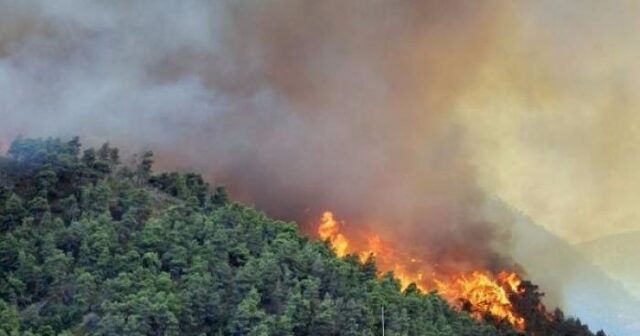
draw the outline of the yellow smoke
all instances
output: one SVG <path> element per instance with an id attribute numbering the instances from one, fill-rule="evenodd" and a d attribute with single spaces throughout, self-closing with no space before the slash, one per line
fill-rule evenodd
<path id="1" fill-rule="evenodd" d="M 519 4 L 511 19 L 514 25 L 504 30 L 460 95 L 455 109 L 459 120 L 466 130 L 479 181 L 483 188 L 523 211 L 549 230 L 574 243 L 617 233 L 640 230 L 640 155 L 640 114 L 637 110 L 639 106 L 640 72 L 637 62 L 640 57 L 640 41 L 635 36 L 640 27 L 638 2 L 584 2 L 579 3 L 551 2 Z"/>

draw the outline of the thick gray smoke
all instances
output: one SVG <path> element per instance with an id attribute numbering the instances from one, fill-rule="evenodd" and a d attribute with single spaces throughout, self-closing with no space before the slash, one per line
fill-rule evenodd
<path id="1" fill-rule="evenodd" d="M 39 136 L 79 134 L 92 144 L 107 140 L 129 149 L 137 146 L 155 149 L 162 167 L 198 169 L 217 183 L 225 183 L 235 195 L 280 217 L 305 221 L 328 208 L 355 225 L 373 227 L 377 233 L 416 247 L 419 254 L 456 268 L 495 267 L 501 262 L 490 246 L 497 239 L 496 226 L 487 224 L 478 211 L 484 197 L 475 185 L 474 170 L 469 164 L 462 129 L 454 124 L 448 113 L 457 88 L 482 57 L 493 28 L 491 6 L 461 2 L 432 2 L 254 1 L 115 1 L 111 2 L 66 0 L 53 2 L 4 1 L 0 8 L 0 133 L 5 140 L 18 134 Z"/>

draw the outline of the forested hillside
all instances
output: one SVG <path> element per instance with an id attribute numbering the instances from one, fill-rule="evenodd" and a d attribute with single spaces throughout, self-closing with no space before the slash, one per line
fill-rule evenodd
<path id="1" fill-rule="evenodd" d="M 337 258 L 326 243 L 299 236 L 295 224 L 274 220 L 250 207 L 229 201 L 224 187 L 211 188 L 198 174 L 169 173 L 153 174 L 151 152 L 140 155 L 133 166 L 121 166 L 118 150 L 106 144 L 99 148 L 82 150 L 78 138 L 67 142 L 56 139 L 16 139 L 5 157 L 0 157 L 0 335 L 381 335 L 381 309 L 385 309 L 385 335 L 516 335 L 508 325 L 482 323 L 450 308 L 436 293 L 421 293 L 412 285 L 403 291 L 391 274 L 378 277 L 374 259 L 361 261 L 355 256 Z M 559 335 L 588 335 L 588 331 L 578 323 Z"/>

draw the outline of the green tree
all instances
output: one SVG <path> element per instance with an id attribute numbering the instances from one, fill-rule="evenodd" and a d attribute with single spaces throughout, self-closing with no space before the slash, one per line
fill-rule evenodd
<path id="1" fill-rule="evenodd" d="M 80 157 L 81 145 L 77 137 L 65 143 L 59 139 L 19 139 L 13 141 L 7 157 L 0 158 L 0 335 L 270 335 L 322 335 L 369 336 L 381 333 L 380 309 L 385 307 L 387 335 L 413 335 L 510 336 L 521 335 L 508 324 L 477 320 L 453 309 L 436 293 L 421 293 L 414 284 L 402 291 L 399 281 L 390 273 L 379 276 L 374 256 L 361 260 L 356 254 L 337 258 L 326 243 L 299 236 L 295 224 L 278 221 L 251 207 L 229 200 L 226 189 L 219 187 L 210 192 L 208 183 L 198 174 L 172 172 L 153 174 L 150 151 L 135 167 L 119 166 L 118 149 L 105 144 L 98 149 L 87 148 Z M 559 311 L 551 315 L 539 309 L 541 294 L 533 284 L 522 282 L 525 293 L 512 299 L 518 312 L 527 312 L 527 332 L 532 335 L 594 336 L 580 320 L 566 317 Z"/>
<path id="2" fill-rule="evenodd" d="M 1 222 L 3 231 L 9 230 L 18 226 L 21 222 L 26 213 L 25 209 L 23 207 L 23 202 L 21 198 L 17 195 L 12 193 L 10 197 L 6 201 L 3 208 L 1 210 L 0 214 L 2 214 Z"/>
<path id="3" fill-rule="evenodd" d="M 311 334 L 316 335 L 323 335 L 328 336 L 337 334 L 337 330 L 336 323 L 337 313 L 334 300 L 327 294 L 324 298 L 320 303 L 315 313 L 312 321 L 310 330 Z"/>
<path id="4" fill-rule="evenodd" d="M 215 192 L 211 198 L 210 202 L 212 205 L 217 207 L 225 205 L 228 201 L 228 194 L 226 188 L 223 186 L 220 186 L 216 187 Z"/>
<path id="5" fill-rule="evenodd" d="M 139 163 L 136 168 L 136 176 L 138 184 L 142 185 L 146 184 L 151 176 L 153 161 L 153 151 L 145 151 L 142 155 Z"/>
<path id="6" fill-rule="evenodd" d="M 245 298 L 239 303 L 236 310 L 231 318 L 229 325 L 229 332 L 233 335 L 248 335 L 259 334 L 260 329 L 258 328 L 267 315 L 259 308 L 260 296 L 256 288 L 252 288 L 247 294 Z"/>

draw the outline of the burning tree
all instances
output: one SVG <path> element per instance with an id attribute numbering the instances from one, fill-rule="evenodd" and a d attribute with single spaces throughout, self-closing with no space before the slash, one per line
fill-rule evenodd
<path id="1" fill-rule="evenodd" d="M 468 336 L 559 335 L 591 335 L 579 321 L 565 318 L 559 311 L 549 315 L 540 303 L 541 293 L 528 281 L 521 281 L 515 272 L 496 273 L 481 269 L 471 272 L 432 273 L 425 261 L 397 250 L 373 233 L 361 246 L 341 229 L 343 223 L 327 212 L 320 221 L 322 242 L 298 235 L 296 225 L 275 220 L 250 207 L 229 201 L 223 189 L 211 191 L 201 176 L 188 173 L 154 174 L 150 165 L 146 179 L 100 151 L 90 151 L 81 156 L 78 141 L 64 142 L 56 139 L 32 140 L 16 140 L 6 158 L 0 157 L 0 176 L 7 177 L 0 191 L 0 335 L 132 335 L 216 335 L 333 336 L 380 335 L 382 330 L 381 311 L 384 307 L 386 335 Z"/>
<path id="2" fill-rule="evenodd" d="M 367 265 L 372 259 L 382 260 L 379 275 L 392 273 L 400 282 L 402 288 L 409 292 L 417 290 L 425 292 L 434 291 L 448 301 L 450 305 L 460 311 L 464 311 L 476 319 L 491 322 L 498 328 L 507 331 L 514 329 L 534 336 L 563 335 L 592 335 L 587 326 L 572 318 L 566 319 L 561 310 L 557 309 L 552 313 L 548 312 L 541 299 L 544 295 L 537 286 L 526 280 L 522 280 L 518 272 L 506 270 L 495 272 L 485 269 L 477 269 L 469 272 L 449 270 L 447 274 L 436 274 L 431 267 L 414 257 L 410 257 L 382 241 L 378 235 L 374 234 L 367 235 L 364 246 L 359 246 L 362 250 L 358 250 L 357 245 L 341 231 L 341 224 L 330 211 L 325 211 L 317 228 L 317 235 L 327 242 L 338 257 L 360 257 Z M 598 331 L 597 336 L 605 336 L 604 332 Z M 424 274 L 431 274 L 430 278 Z"/>

